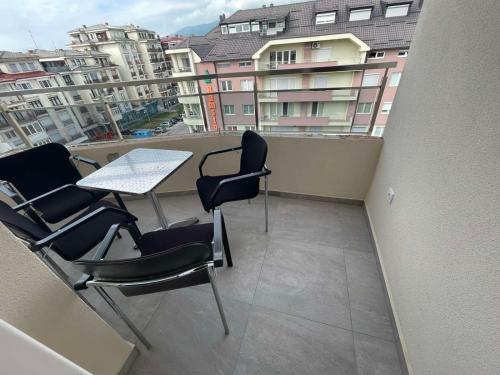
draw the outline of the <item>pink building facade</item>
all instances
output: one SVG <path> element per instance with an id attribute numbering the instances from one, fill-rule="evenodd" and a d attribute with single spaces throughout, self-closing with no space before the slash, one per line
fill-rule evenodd
<path id="1" fill-rule="evenodd" d="M 213 79 L 208 83 L 203 80 L 192 84 L 204 94 L 210 91 L 216 94 L 198 96 L 179 101 L 185 105 L 185 122 L 195 129 L 203 126 L 211 130 L 239 130 L 254 129 L 283 132 L 355 133 L 382 136 L 403 73 L 413 31 L 420 9 L 419 2 L 411 1 L 391 5 L 390 1 L 374 1 L 360 12 L 358 7 L 355 17 L 336 0 L 320 1 L 238 11 L 229 17 L 221 16 L 220 24 L 203 37 L 192 37 L 169 51 L 174 62 L 173 76 L 200 75 L 208 73 L 250 73 L 246 76 Z M 355 66 L 347 71 L 284 74 L 286 69 L 329 67 L 344 65 Z M 394 62 L 396 67 L 388 69 L 382 97 L 380 86 L 383 81 L 385 69 L 357 69 L 355 65 Z M 315 22 L 301 25 L 302 20 L 290 16 L 303 13 Z M 273 71 L 273 75 L 260 75 L 262 71 Z M 284 75 L 275 75 L 281 69 Z M 186 64 L 192 69 L 187 73 Z M 259 76 L 252 75 L 257 71 Z"/>

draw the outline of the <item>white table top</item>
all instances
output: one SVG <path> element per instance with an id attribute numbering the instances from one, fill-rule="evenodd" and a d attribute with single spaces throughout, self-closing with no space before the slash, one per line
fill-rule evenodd
<path id="1" fill-rule="evenodd" d="M 188 151 L 165 150 L 159 149 L 135 149 L 122 156 L 99 169 L 77 182 L 78 186 L 95 189 L 136 195 L 145 194 L 153 190 L 187 161 L 192 157 L 193 153 Z"/>

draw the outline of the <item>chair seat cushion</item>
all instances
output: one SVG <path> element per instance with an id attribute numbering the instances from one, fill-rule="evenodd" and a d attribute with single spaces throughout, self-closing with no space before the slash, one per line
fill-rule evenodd
<path id="1" fill-rule="evenodd" d="M 86 208 L 91 204 L 101 199 L 106 196 L 109 192 L 93 191 L 74 186 L 70 186 L 53 194 L 33 205 L 40 212 L 40 216 L 46 221 L 50 223 L 57 223 Z"/>
<path id="2" fill-rule="evenodd" d="M 249 199 L 256 197 L 259 192 L 259 178 L 229 183 L 222 187 L 217 194 L 213 203 L 211 200 L 212 195 L 219 183 L 221 181 L 228 178 L 239 176 L 239 174 L 230 174 L 232 175 L 212 176 L 203 176 L 199 178 L 196 183 L 201 202 L 204 208 L 207 212 L 214 208 L 219 206 L 223 203 L 233 201 Z"/>
<path id="3" fill-rule="evenodd" d="M 70 232 L 68 236 L 55 241 L 55 251 L 62 257 L 67 260 L 74 260 L 80 258 L 103 240 L 109 229 L 113 224 L 120 223 L 124 224 L 128 222 L 127 216 L 117 212 L 104 211 L 99 215 L 93 218 L 84 225 Z M 101 200 L 101 201 L 91 204 L 88 209 L 83 212 L 71 221 L 71 223 L 90 213 L 102 207 L 111 207 L 120 208 L 109 201 Z"/>
<path id="4" fill-rule="evenodd" d="M 202 243 L 210 246 L 213 239 L 213 224 L 197 224 L 188 226 L 155 231 L 145 233 L 138 242 L 138 246 L 143 256 L 157 253 L 176 247 L 190 243 Z"/>

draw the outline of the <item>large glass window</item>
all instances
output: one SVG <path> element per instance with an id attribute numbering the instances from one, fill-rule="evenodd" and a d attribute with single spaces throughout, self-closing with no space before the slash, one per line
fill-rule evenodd
<path id="1" fill-rule="evenodd" d="M 321 117 L 323 114 L 324 103 L 322 102 L 313 102 L 312 105 L 311 112 L 311 116 L 314 117 Z"/>

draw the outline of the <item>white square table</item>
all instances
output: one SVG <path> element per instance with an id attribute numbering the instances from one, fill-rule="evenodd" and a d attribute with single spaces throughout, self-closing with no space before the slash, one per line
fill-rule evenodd
<path id="1" fill-rule="evenodd" d="M 174 173 L 194 155 L 189 151 L 166 150 L 160 149 L 143 149 L 139 148 L 131 151 L 90 174 L 77 182 L 78 186 L 92 189 L 132 195 L 147 195 L 150 199 L 154 208 L 160 224 L 163 229 L 167 229 L 170 227 L 187 225 L 198 222 L 198 218 L 192 218 L 179 222 L 173 223 L 169 225 L 155 191 L 158 185 L 163 182 Z"/>

